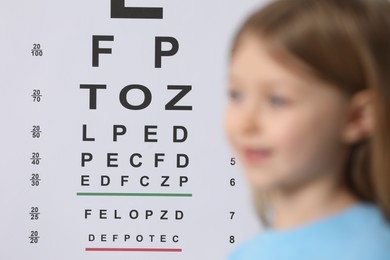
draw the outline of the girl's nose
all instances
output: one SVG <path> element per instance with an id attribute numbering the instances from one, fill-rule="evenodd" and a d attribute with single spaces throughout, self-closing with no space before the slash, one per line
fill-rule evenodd
<path id="1" fill-rule="evenodd" d="M 261 127 L 259 122 L 260 112 L 258 108 L 258 105 L 254 102 L 249 102 L 245 107 L 243 110 L 241 121 L 241 132 L 244 134 L 251 134 L 259 132 Z"/>

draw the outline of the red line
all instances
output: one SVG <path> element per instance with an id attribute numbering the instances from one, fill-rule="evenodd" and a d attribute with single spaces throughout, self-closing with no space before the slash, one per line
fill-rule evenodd
<path id="1" fill-rule="evenodd" d="M 178 248 L 85 248 L 85 251 L 89 251 L 110 252 L 182 252 L 182 249 Z"/>

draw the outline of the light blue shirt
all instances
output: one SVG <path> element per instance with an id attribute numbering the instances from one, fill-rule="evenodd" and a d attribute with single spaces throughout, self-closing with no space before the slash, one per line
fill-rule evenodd
<path id="1" fill-rule="evenodd" d="M 298 227 L 282 230 L 265 229 L 259 234 L 241 245 L 229 256 L 229 260 L 390 260 L 390 224 L 386 220 L 383 214 L 378 207 L 374 204 L 366 202 L 359 202 L 337 213 Z"/>

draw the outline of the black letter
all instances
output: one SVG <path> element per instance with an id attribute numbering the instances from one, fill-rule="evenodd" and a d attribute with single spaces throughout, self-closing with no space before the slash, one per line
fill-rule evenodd
<path id="1" fill-rule="evenodd" d="M 155 135 L 153 136 L 157 135 L 157 132 L 152 132 L 148 130 L 151 129 L 157 129 L 157 125 L 145 125 L 144 136 L 144 142 L 158 142 L 158 140 L 156 139 L 150 139 L 149 136 L 151 135 Z"/>
<path id="2" fill-rule="evenodd" d="M 137 219 L 139 215 L 138 211 L 136 210 L 131 210 L 129 213 L 129 217 L 132 219 Z M 133 214 L 134 213 L 136 214 Z"/>
<path id="3" fill-rule="evenodd" d="M 162 220 L 168 220 L 168 218 L 166 216 L 168 212 L 168 210 L 161 210 L 162 214 L 160 218 Z"/>
<path id="4" fill-rule="evenodd" d="M 125 0 L 111 0 L 111 18 L 131 18 L 152 19 L 162 19 L 163 17 L 163 8 L 153 7 L 125 7 Z"/>
<path id="5" fill-rule="evenodd" d="M 164 56 L 173 56 L 178 52 L 179 48 L 179 44 L 177 40 L 175 38 L 171 37 L 156 37 L 155 40 L 155 68 L 161 68 L 162 58 Z M 172 48 L 169 50 L 162 51 L 162 44 L 163 42 L 167 42 L 171 44 Z"/>
<path id="6" fill-rule="evenodd" d="M 121 176 L 121 186 L 124 186 L 124 183 L 127 182 L 128 182 L 128 177 L 130 176 Z"/>
<path id="7" fill-rule="evenodd" d="M 84 167 L 85 167 L 85 162 L 87 162 L 92 161 L 93 157 L 91 153 L 82 153 L 81 156 L 82 156 L 81 161 L 81 166 Z"/>
<path id="8" fill-rule="evenodd" d="M 91 242 L 95 240 L 95 236 L 93 234 L 89 234 L 89 242 Z"/>
<path id="9" fill-rule="evenodd" d="M 188 132 L 186 128 L 183 126 L 174 126 L 173 129 L 173 142 L 176 143 L 184 142 L 186 141 L 188 136 Z M 182 139 L 178 139 L 177 134 L 177 130 L 180 129 L 183 131 L 183 135 Z"/>
<path id="10" fill-rule="evenodd" d="M 136 84 L 132 84 L 125 87 L 121 90 L 120 95 L 120 101 L 123 107 L 133 110 L 141 110 L 149 106 L 152 100 L 152 95 L 149 89 L 145 86 Z M 127 100 L 127 96 L 128 92 L 133 89 L 138 89 L 142 91 L 144 95 L 144 100 L 141 104 L 136 106 L 134 105 L 129 104 Z"/>
<path id="11" fill-rule="evenodd" d="M 179 102 L 185 95 L 191 91 L 192 87 L 191 85 L 168 85 L 168 89 L 177 89 L 181 90 L 173 99 L 166 104 L 165 109 L 166 110 L 192 110 L 192 106 L 176 106 L 177 102 Z"/>
<path id="12" fill-rule="evenodd" d="M 138 164 L 135 164 L 133 159 L 134 159 L 135 156 L 139 157 L 137 158 L 142 158 L 142 155 L 138 153 L 135 153 L 131 155 L 130 158 L 130 162 L 131 166 L 135 167 L 136 168 L 140 167 L 142 164 L 142 162 L 138 162 Z"/>
<path id="13" fill-rule="evenodd" d="M 103 53 L 110 54 L 112 53 L 112 49 L 108 48 L 99 48 L 99 42 L 102 41 L 114 41 L 114 36 L 97 36 L 93 35 L 93 43 L 92 50 L 93 54 L 92 65 L 94 67 L 98 67 L 99 65 L 99 53 Z"/>
<path id="14" fill-rule="evenodd" d="M 113 141 L 116 142 L 117 140 L 118 135 L 124 135 L 127 131 L 126 127 L 123 125 L 114 125 L 113 128 Z M 118 129 L 122 129 L 121 130 L 119 133 Z"/>
<path id="15" fill-rule="evenodd" d="M 164 179 L 162 183 L 161 182 L 161 187 L 169 187 L 170 185 L 166 183 L 169 179 L 171 177 L 167 176 L 161 176 L 163 180 Z"/>
<path id="16" fill-rule="evenodd" d="M 149 177 L 147 176 L 143 176 L 140 178 L 140 182 L 141 186 L 145 187 L 149 186 L 149 184 L 147 181 L 145 184 L 144 179 L 150 180 L 149 179 Z"/>
<path id="17" fill-rule="evenodd" d="M 179 180 L 180 186 L 181 188 L 185 182 L 186 184 L 188 181 L 188 177 L 184 176 L 180 176 L 180 182 Z"/>
<path id="18" fill-rule="evenodd" d="M 150 219 L 148 218 L 151 217 L 153 215 L 153 211 L 151 210 L 146 210 L 146 219 Z"/>
<path id="19" fill-rule="evenodd" d="M 91 215 L 91 211 L 93 210 L 89 209 L 85 209 L 85 218 L 86 220 L 88 216 Z"/>
<path id="20" fill-rule="evenodd" d="M 156 153 L 155 156 L 155 165 L 153 165 L 157 168 L 158 166 L 158 162 L 162 162 L 165 160 L 158 157 L 162 156 L 166 156 L 165 155 L 164 153 Z"/>
<path id="21" fill-rule="evenodd" d="M 89 183 L 89 177 L 91 176 L 87 175 L 82 175 L 81 178 L 81 186 L 90 186 Z"/>
<path id="22" fill-rule="evenodd" d="M 83 124 L 83 139 L 81 140 L 86 141 L 95 141 L 95 138 L 88 138 L 87 135 L 87 125 L 85 124 Z"/>
<path id="23" fill-rule="evenodd" d="M 189 162 L 189 157 L 185 154 L 177 154 L 177 168 L 184 168 L 188 166 Z M 179 163 L 181 162 L 180 159 L 180 158 L 184 157 L 185 159 L 185 163 L 183 164 Z"/>
<path id="24" fill-rule="evenodd" d="M 110 177 L 106 175 L 102 175 L 101 178 L 101 186 L 108 186 L 110 183 Z"/>
<path id="25" fill-rule="evenodd" d="M 81 84 L 80 87 L 80 89 L 89 89 L 89 109 L 96 109 L 97 105 L 96 106 L 97 100 L 97 89 L 106 89 L 106 85 L 95 85 L 85 84 Z"/>
<path id="26" fill-rule="evenodd" d="M 116 158 L 112 158 L 112 156 L 118 156 L 118 153 L 108 153 L 107 156 L 107 167 L 118 167 L 118 164 L 112 164 L 112 162 L 116 162 L 119 160 Z"/>
<path id="27" fill-rule="evenodd" d="M 182 220 L 184 216 L 184 215 L 183 211 L 177 210 L 175 215 L 175 219 L 178 220 Z"/>

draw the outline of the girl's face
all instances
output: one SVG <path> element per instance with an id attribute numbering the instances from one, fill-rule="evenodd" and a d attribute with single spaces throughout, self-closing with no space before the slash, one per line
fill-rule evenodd
<path id="1" fill-rule="evenodd" d="M 233 56 L 230 66 L 229 100 L 227 105 L 224 124 L 227 135 L 239 161 L 242 166 L 251 185 L 257 188 L 270 189 L 285 187 L 292 187 L 319 176 L 327 176 L 341 165 L 346 147 L 341 138 L 341 132 L 347 108 L 347 98 L 333 87 L 290 65 L 284 65 L 271 57 L 260 40 L 251 34 L 241 37 L 240 43 Z"/>

